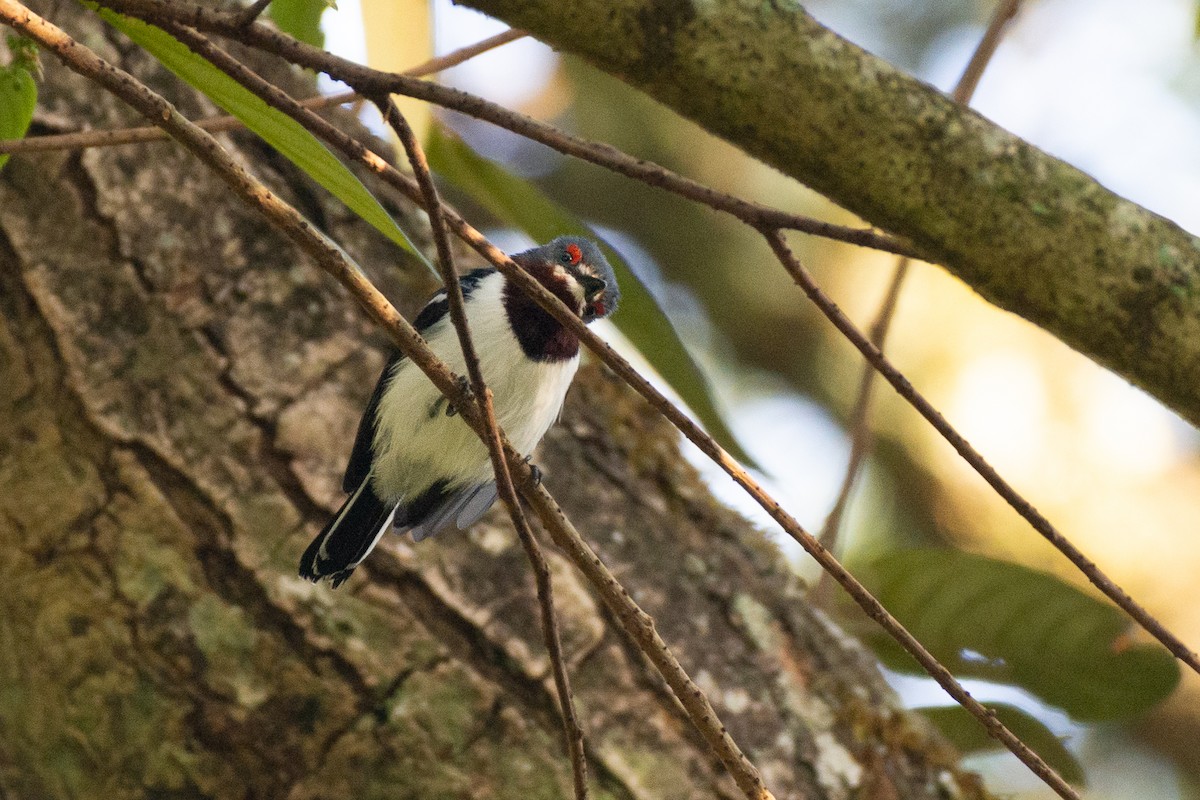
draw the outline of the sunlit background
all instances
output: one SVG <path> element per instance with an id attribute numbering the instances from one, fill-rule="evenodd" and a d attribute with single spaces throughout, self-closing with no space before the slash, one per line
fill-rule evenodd
<path id="1" fill-rule="evenodd" d="M 1193 648 L 1200 647 L 1200 603 L 1196 602 L 1200 557 L 1200 467 L 1197 432 L 1150 398 L 1024 321 L 988 305 L 939 268 L 917 265 L 902 296 L 888 348 L 896 363 L 989 460 L 1074 542 Z M 450 116 L 447 121 L 478 151 L 526 177 L 605 233 L 656 294 L 708 373 L 742 443 L 763 469 L 763 480 L 805 526 L 818 531 L 834 500 L 850 449 L 845 427 L 862 362 L 794 287 L 756 235 L 733 221 L 476 122 Z M 1200 231 L 1200 63 L 1197 55 L 1194 0 L 1037 0 L 1026 3 L 983 79 L 973 105 L 992 120 L 1091 174 L 1112 189 L 1194 231 Z M 793 211 L 848 223 L 854 218 L 599 72 L 525 39 L 446 72 L 441 80 L 666 165 L 711 185 Z M 1081 578 L 1000 500 L 911 409 L 881 385 L 873 417 L 879 440 L 851 507 L 841 548 L 854 558 L 889 545 L 944 543 L 1045 569 L 1079 585 Z M 1032 712 L 1066 743 L 1087 771 L 1090 798 L 1200 798 L 1200 679 L 1189 674 L 1167 702 L 1134 723 L 1082 726 L 1017 690 L 977 683 L 970 687 L 981 699 L 1007 700 Z M 978 40 L 994 4 L 962 0 L 877 3 L 873 0 L 827 0 L 806 5 L 820 20 L 864 47 L 945 90 L 952 86 Z M 895 261 L 891 257 L 797 235 L 792 243 L 823 284 L 861 326 L 872 321 Z M 505 29 L 498 23 L 440 0 L 435 5 L 435 52 L 446 52 Z M 1013 757 L 994 754 L 969 759 L 995 792 L 1023 798 L 1052 796 Z M 777 539 L 805 576 L 815 577 L 814 565 L 739 491 L 696 457 L 717 493 Z M 325 20 L 329 48 L 366 61 L 358 0 L 341 0 Z M 931 682 L 896 675 L 893 681 L 909 704 L 941 703 Z M 520 233 L 491 227 L 487 232 L 508 249 L 526 245 Z M 427 42 L 407 40 L 399 59 L 415 64 Z"/>

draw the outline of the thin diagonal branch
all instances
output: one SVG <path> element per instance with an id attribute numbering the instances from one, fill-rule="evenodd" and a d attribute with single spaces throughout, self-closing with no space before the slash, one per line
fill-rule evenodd
<path id="1" fill-rule="evenodd" d="M 252 4 L 244 8 L 239 14 L 240 23 L 244 26 L 252 23 L 257 20 L 270 4 L 273 0 L 255 0 Z"/>
<path id="2" fill-rule="evenodd" d="M 82 149 L 171 140 L 170 136 L 156 126 L 140 126 L 118 129 L 90 130 L 61 134 L 37 136 L 13 140 L 0 140 L 0 154 L 8 154 Z M 193 123 L 199 128 L 210 133 L 226 132 L 245 128 L 244 124 L 236 117 L 228 115 L 197 120 Z M 348 103 L 359 98 L 357 92 L 346 92 L 336 95 L 309 98 L 300 102 L 306 108 L 317 110 Z"/>
<path id="3" fill-rule="evenodd" d="M 443 55 L 432 58 L 402 73 L 411 77 L 421 77 L 437 73 L 458 65 L 489 51 L 528 36 L 528 32 L 517 28 L 512 28 L 462 47 Z"/>
<path id="4" fill-rule="evenodd" d="M 6 154 L 80 149 L 169 140 L 170 136 L 155 125 L 120 129 L 87 131 L 0 141 L 0 154 Z M 424 62 L 402 73 L 407 76 L 418 77 L 434 74 L 462 63 L 481 54 L 527 36 L 526 32 L 516 29 L 510 29 L 501 33 Z M 358 92 L 350 91 L 332 95 L 309 98 L 299 102 L 307 108 L 320 109 L 345 104 L 360 98 Z M 235 116 L 227 115 L 194 121 L 199 128 L 211 132 L 223 132 L 245 128 L 244 124 Z"/>
<path id="5" fill-rule="evenodd" d="M 383 326 L 401 350 L 459 410 L 461 418 L 483 438 L 482 421 L 477 409 L 449 368 L 434 355 L 416 331 L 331 241 L 249 174 L 212 137 L 189 122 L 170 103 L 124 71 L 114 67 L 15 0 L 0 0 L 0 20 L 47 48 L 73 70 L 94 81 L 167 130 L 228 184 L 241 200 L 260 211 L 294 243 L 347 288 L 372 319 Z M 535 508 L 557 544 L 567 553 L 666 680 L 692 721 L 750 800 L 774 800 L 758 773 L 727 732 L 701 689 L 694 683 L 655 631 L 653 621 L 634 601 L 581 537 L 543 486 L 536 485 L 530 467 L 506 440 L 505 456 L 526 497 Z M 536 288 L 544 288 L 497 250 L 511 274 L 519 274 Z M 571 319 L 587 330 L 552 294 L 546 292 Z"/>
<path id="6" fill-rule="evenodd" d="M 822 544 L 831 550 L 835 549 L 841 522 L 864 461 L 872 446 L 873 439 L 868 421 L 876 373 L 873 367 L 867 363 L 862 372 L 854 406 L 849 418 L 849 429 L 851 433 L 851 446 L 844 477 L 834 504 L 826 519 L 819 538 Z M 869 339 L 877 348 L 882 349 L 898 303 L 904 281 L 912 262 L 908 258 L 900 257 L 890 280 L 887 291 L 869 331 Z M 813 596 L 820 595 L 824 576 L 812 592 Z"/>
<path id="7" fill-rule="evenodd" d="M 584 139 L 516 111 L 456 89 L 402 75 L 388 75 L 380 80 L 391 92 L 426 101 L 496 125 L 569 155 L 728 214 L 754 227 L 779 227 L 900 255 L 920 257 L 920 253 L 907 242 L 871 229 L 839 225 L 784 211 L 744 199 L 712 188 L 651 161 L 634 157 L 608 144 Z"/>
<path id="8" fill-rule="evenodd" d="M 906 649 L 953 698 L 984 725 L 990 735 L 1000 741 L 1061 797 L 1078 799 L 1078 794 L 1048 765 L 996 719 L 994 713 L 974 699 L 933 656 L 918 645 L 914 648 L 897 636 Z M 911 638 L 907 631 L 892 616 L 881 617 L 872 612 L 871 606 L 879 603 L 869 595 L 871 603 L 863 603 L 856 594 L 859 590 L 866 592 L 816 539 L 805 533 L 801 544 L 824 566 L 829 562 L 837 565 L 836 570 L 826 566 L 827 571 L 843 586 L 875 621 L 891 633 L 893 627 L 903 631 L 904 635 Z M 853 329 L 847 318 L 823 295 L 789 250 L 780 231 L 762 231 L 773 251 L 810 297 L 828 315 L 828 309 Z M 872 347 L 867 339 L 855 330 L 859 340 L 851 339 L 857 346 L 860 340 L 868 348 Z M 839 323 L 838 328 L 850 339 L 850 335 Z"/>
<path id="9" fill-rule="evenodd" d="M 1095 586 L 1193 670 L 1200 672 L 1200 659 L 1147 611 L 1106 575 L 1062 534 L 1030 503 L 999 475 L 996 471 L 907 380 L 820 288 L 791 252 L 779 231 L 763 231 L 764 235 L 784 267 L 805 293 L 834 325 L 864 356 L 879 374 L 935 428 L 995 491 L 1045 538 L 1070 560 Z"/>
<path id="10" fill-rule="evenodd" d="M 1006 28 L 1019 12 L 1022 0 L 1002 0 L 997 6 L 980 41 L 951 94 L 955 101 L 964 105 L 969 104 L 987 67 L 1001 42 Z"/>
<path id="11" fill-rule="evenodd" d="M 384 119 L 396 133 L 404 148 L 424 198 L 438 255 L 438 265 L 445 285 L 451 319 L 458 335 L 473 393 L 479 407 L 487 433 L 486 441 L 499 493 L 525 549 L 533 570 L 541 614 L 542 631 L 551 664 L 562 715 L 566 748 L 572 764 L 576 800 L 588 800 L 587 765 L 583 730 L 578 720 L 563 652 L 559 627 L 554 606 L 552 580 L 548 563 L 521 507 L 505 456 L 491 390 L 487 387 L 470 331 L 460 282 L 455 269 L 439 198 L 427 160 L 412 129 L 388 95 L 374 100 Z"/>

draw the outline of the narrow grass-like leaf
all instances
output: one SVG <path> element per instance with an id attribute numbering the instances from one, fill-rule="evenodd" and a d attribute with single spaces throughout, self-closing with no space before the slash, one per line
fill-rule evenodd
<path id="1" fill-rule="evenodd" d="M 320 21 L 323 14 L 332 4 L 326 0 L 272 0 L 266 12 L 282 31 L 306 43 L 319 48 L 324 47 L 324 35 L 320 27 Z"/>
<path id="2" fill-rule="evenodd" d="M 36 48 L 32 43 L 15 36 L 8 39 L 13 56 L 11 63 L 0 68 L 0 139 L 20 139 L 24 137 L 31 123 L 37 99 L 37 86 L 32 73 L 37 69 L 36 55 L 21 43 L 27 43 L 30 48 Z M 0 169 L 7 161 L 10 155 L 0 155 Z"/>
<path id="3" fill-rule="evenodd" d="M 1147 711 L 1170 694 L 1180 679 L 1178 664 L 1168 652 L 1156 644 L 1134 643 L 1130 637 L 1130 620 L 1116 608 L 1090 596 L 1054 576 L 1008 562 L 948 549 L 915 549 L 892 552 L 852 567 L 860 579 L 907 628 L 943 663 L 957 674 L 1011 683 L 1021 687 L 1083 722 L 1129 718 Z M 879 633 L 866 632 L 880 659 L 898 671 L 918 672 L 915 662 Z"/>
<path id="4" fill-rule="evenodd" d="M 999 721 L 1036 752 L 1068 782 L 1078 787 L 1086 787 L 1086 776 L 1080 763 L 1057 736 L 1038 720 L 1018 707 L 1002 703 L 987 703 L 988 708 L 992 710 Z M 991 737 L 975 718 L 960 705 L 918 708 L 914 710 L 929 718 L 963 755 L 1004 751 L 1003 745 Z"/>
<path id="5" fill-rule="evenodd" d="M 614 323 L 693 411 L 716 440 L 728 451 L 744 463 L 754 463 L 740 446 L 715 405 L 707 380 L 684 346 L 673 325 L 649 292 L 617 251 L 585 223 L 546 196 L 537 187 L 478 154 L 458 138 L 434 125 L 430 131 L 427 149 L 431 165 L 438 175 L 472 198 L 504 222 L 522 230 L 537 242 L 543 243 L 561 235 L 582 235 L 598 241 L 614 269 L 622 292 L 620 311 L 612 317 Z"/>
<path id="6" fill-rule="evenodd" d="M 206 95 L 222 108 L 239 119 L 250 129 L 349 207 L 355 213 L 395 243 L 415 256 L 433 272 L 433 267 L 357 177 L 299 123 L 272 107 L 163 30 L 138 20 L 119 15 L 106 9 L 98 9 L 103 18 L 157 58 L 176 75 Z"/>

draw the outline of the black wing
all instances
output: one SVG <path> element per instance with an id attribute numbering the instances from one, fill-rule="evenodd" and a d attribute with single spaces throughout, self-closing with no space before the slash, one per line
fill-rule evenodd
<path id="1" fill-rule="evenodd" d="M 398 352 L 393 352 L 378 381 L 364 413 L 360 420 L 353 448 L 343 481 L 343 492 L 352 493 L 366 478 L 370 470 L 372 447 L 375 430 L 375 417 L 379 402 L 396 365 L 405 357 Z"/>
<path id="2" fill-rule="evenodd" d="M 379 379 L 360 421 L 353 448 L 343 480 L 343 492 L 352 493 L 369 474 L 372 458 L 372 446 L 375 433 L 378 404 L 396 367 L 406 357 L 397 351 L 392 354 Z M 449 304 L 444 290 L 439 290 L 420 311 L 413 323 L 418 332 L 424 333 L 448 315 Z M 459 278 L 464 298 L 468 298 L 482 280 L 494 272 L 494 268 L 475 269 Z"/>

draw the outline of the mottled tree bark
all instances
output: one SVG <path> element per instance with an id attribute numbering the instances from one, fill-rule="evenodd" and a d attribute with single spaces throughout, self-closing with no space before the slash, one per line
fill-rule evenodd
<path id="1" fill-rule="evenodd" d="M 340 499 L 337 484 L 357 418 L 384 359 L 385 344 L 336 285 L 241 205 L 198 162 L 170 143 L 14 158 L 0 175 L 0 683 L 0 798 L 278 797 L 549 798 L 569 795 L 570 777 L 526 559 L 502 512 L 467 533 L 444 535 L 418 546 L 394 536 L 337 593 L 296 577 L 297 556 Z M 805 603 L 781 556 L 744 521 L 716 504 L 679 453 L 677 437 L 637 398 L 598 368 L 585 368 L 540 456 L 548 487 L 649 612 L 780 798 L 925 798 L 982 795 L 948 748 L 896 705 L 868 656 Z M 735 797 L 739 795 L 640 654 L 608 624 L 602 607 L 564 559 L 553 557 L 557 595 L 598 798 Z M 249 136 L 227 140 L 284 196 L 337 238 L 408 311 L 430 289 L 426 272 L 398 267 L 399 252 L 314 189 Z M 43 101 L 52 112 L 95 125 L 129 124 L 132 115 L 81 79 L 48 62 Z M 81 38 L 196 113 L 213 110 L 68 4 L 55 13 Z"/>
<path id="2" fill-rule="evenodd" d="M 1195 424 L 1200 424 L 1200 240 L 1171 222 L 1109 191 L 1089 177 L 819 25 L 795 0 L 706 0 L 457 0 L 499 18 L 618 77 L 876 225 L 907 238 L 990 301 L 1029 320 L 1153 394 Z"/>

